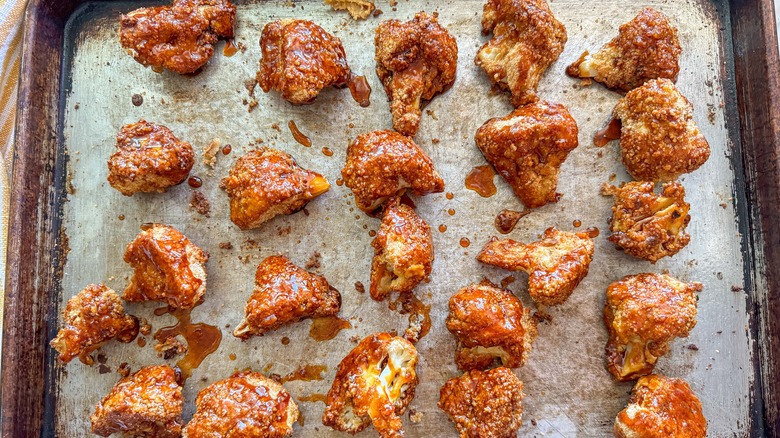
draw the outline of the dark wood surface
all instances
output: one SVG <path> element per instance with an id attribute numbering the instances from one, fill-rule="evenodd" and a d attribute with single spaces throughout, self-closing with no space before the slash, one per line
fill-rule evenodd
<path id="1" fill-rule="evenodd" d="M 58 194 L 62 190 L 63 178 L 54 171 L 63 167 L 57 132 L 63 35 L 67 17 L 85 0 L 30 0 L 27 13 L 16 131 L 10 214 L 3 336 L 2 375 L 0 379 L 2 410 L 2 437 L 27 437 L 47 435 L 45 425 L 53 420 L 51 407 L 56 395 L 47 385 L 51 368 L 47 362 L 47 347 L 56 325 L 58 263 L 60 251 Z M 746 247 L 749 251 L 752 328 L 757 338 L 758 372 L 754 405 L 758 431 L 764 429 L 768 436 L 780 437 L 780 269 L 780 66 L 773 0 L 737 0 L 731 2 L 731 13 L 735 75 L 744 179 L 742 187 L 746 192 L 749 207 L 745 218 L 749 237 Z"/>
<path id="2" fill-rule="evenodd" d="M 731 14 L 734 45 L 735 72 L 746 190 L 749 206 L 750 236 L 752 243 L 751 261 L 753 265 L 751 299 L 752 329 L 756 332 L 759 363 L 760 388 L 756 397 L 763 395 L 761 414 L 765 422 L 766 436 L 780 437 L 780 66 L 773 0 L 733 1 Z"/>

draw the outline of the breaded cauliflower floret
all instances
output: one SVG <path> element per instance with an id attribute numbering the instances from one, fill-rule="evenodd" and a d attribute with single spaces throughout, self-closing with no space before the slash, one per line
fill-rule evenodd
<path id="1" fill-rule="evenodd" d="M 523 384 L 509 368 L 499 367 L 488 371 L 472 370 L 459 377 L 448 380 L 441 389 L 438 405 L 449 417 L 457 428 L 460 438 L 515 438 L 521 425 L 522 415 Z"/>
<path id="2" fill-rule="evenodd" d="M 556 202 L 560 196 L 556 191 L 560 167 L 570 152 L 578 146 L 578 128 L 576 122 L 563 105 L 540 101 L 516 109 L 506 117 L 489 119 L 476 131 L 475 141 L 486 159 L 509 184 L 516 195 L 529 208 L 539 207 L 551 202 Z"/>
<path id="3" fill-rule="evenodd" d="M 446 320 L 447 329 L 455 336 L 457 343 L 455 362 L 460 370 L 484 369 L 498 364 L 509 368 L 518 368 L 524 364 L 538 333 L 536 319 L 531 316 L 528 309 L 524 309 L 520 300 L 509 291 L 500 289 L 487 282 L 464 287 L 449 299 L 449 313 Z"/>
<path id="4" fill-rule="evenodd" d="M 302 209 L 308 202 L 329 190 L 330 184 L 323 175 L 300 167 L 289 154 L 272 148 L 260 148 L 250 152 L 238 159 L 226 178 L 222 180 L 221 185 L 230 199 L 230 220 L 243 230 L 258 228 L 260 225 L 278 215 L 289 215 Z"/>
<path id="5" fill-rule="evenodd" d="M 676 81 L 679 70 L 678 60 L 682 51 L 678 39 L 677 31 L 664 14 L 648 7 L 641 10 L 633 20 L 620 26 L 618 35 L 594 54 L 590 54 L 586 51 L 578 60 L 567 68 L 566 73 L 573 77 L 592 78 L 610 88 L 626 92 L 642 85 L 648 80 L 664 78 Z"/>
<path id="6" fill-rule="evenodd" d="M 622 153 L 622 160 L 628 171 L 636 180 L 651 181 L 668 181 L 675 180 L 682 174 L 694 171 L 706 162 L 710 154 L 710 147 L 693 119 L 693 108 L 689 101 L 680 93 L 672 81 L 665 79 L 647 81 L 644 85 L 629 92 L 617 104 L 614 110 L 614 117 L 620 120 L 622 124 L 620 142 Z"/>
<path id="7" fill-rule="evenodd" d="M 546 70 L 560 55 L 567 40 L 566 28 L 553 15 L 546 0 L 487 0 L 483 10 L 482 26 L 483 34 L 493 33 L 493 37 L 477 51 L 475 63 L 484 69 L 493 83 L 511 92 L 513 106 L 518 107 L 537 100 L 536 89 L 542 75 Z"/>
<path id="8" fill-rule="evenodd" d="M 433 241 L 431 230 L 428 224 L 416 214 L 413 208 L 401 203 L 398 198 L 393 198 L 385 207 L 381 225 L 372 243 L 375 252 L 372 264 L 370 293 L 373 299 L 381 301 L 391 292 L 408 293 L 422 281 L 428 278 L 431 272 L 434 258 Z"/>
<path id="9" fill-rule="evenodd" d="M 177 381 L 176 371 L 168 365 L 146 367 L 127 377 L 122 378 L 100 402 L 91 418 L 91 432 L 106 438 L 114 433 L 121 433 L 125 436 L 156 438 L 176 438 L 181 436 L 183 422 L 181 417 L 183 404 L 182 395 L 182 388 Z"/>
<path id="10" fill-rule="evenodd" d="M 394 131 L 375 131 L 359 135 L 348 147 L 346 163 L 341 172 L 345 185 L 351 189 L 355 196 L 356 206 L 368 214 L 383 204 L 388 198 L 402 195 L 407 189 L 416 195 L 423 195 L 429 193 L 438 193 L 444 191 L 444 182 L 434 168 L 432 160 L 419 146 L 410 139 Z"/>
<path id="11" fill-rule="evenodd" d="M 493 238 L 488 242 L 477 257 L 480 262 L 515 271 L 522 270 L 529 274 L 528 292 L 533 300 L 540 305 L 557 305 L 565 302 L 579 283 L 588 273 L 589 267 L 594 251 L 594 242 L 587 232 L 574 233 L 561 231 L 552 226 L 545 231 L 542 240 L 527 245 L 510 239 L 500 240 Z"/>
<path id="12" fill-rule="evenodd" d="M 194 244 L 186 237 L 173 227 L 161 224 L 154 224 L 144 230 L 127 247 L 123 259 L 134 269 L 134 273 L 123 295 L 124 300 L 133 302 L 146 301 L 161 301 L 176 309 L 190 309 L 196 306 L 202 299 L 206 289 L 206 277 L 205 264 L 208 260 L 208 254 Z"/>
<path id="13" fill-rule="evenodd" d="M 233 438 L 251 437 L 284 438 L 293 435 L 293 425 L 298 419 L 300 415 L 297 404 L 282 385 L 257 372 L 241 371 L 228 378 L 209 385 L 199 392 L 195 404 L 197 410 L 183 432 L 183 438 L 212 438 L 216 437 Z"/>
<path id="14" fill-rule="evenodd" d="M 418 356 L 414 345 L 405 339 L 388 333 L 377 333 L 364 338 L 340 363 L 332 386 L 327 396 L 326 408 L 322 418 L 322 424 L 336 430 L 355 434 L 373 424 L 381 438 L 394 438 L 403 436 L 401 416 L 414 397 L 417 382 L 416 367 Z"/>
<path id="15" fill-rule="evenodd" d="M 614 189 L 615 202 L 612 208 L 612 217 L 609 224 L 612 234 L 608 239 L 630 255 L 654 262 L 663 257 L 674 255 L 688 244 L 690 237 L 685 229 L 690 220 L 689 210 L 690 205 L 684 201 L 685 192 L 684 187 L 676 182 L 665 183 L 660 194 L 654 192 L 654 182 L 631 182 Z"/>
<path id="16" fill-rule="evenodd" d="M 438 13 L 430 14 L 420 12 L 415 15 L 414 19 L 405 23 L 395 20 L 384 21 L 377 28 L 375 38 L 377 73 L 391 102 L 394 129 L 404 135 L 413 137 L 419 129 L 421 114 L 421 99 L 430 100 L 437 94 L 449 87 L 455 80 L 458 51 L 456 40 L 447 30 L 438 23 Z"/>
<path id="17" fill-rule="evenodd" d="M 680 379 L 669 378 L 658 375 L 649 375 L 639 379 L 633 389 L 629 405 L 616 416 L 613 432 L 616 438 L 664 438 L 668 437 L 683 438 L 705 438 L 707 429 L 707 422 L 702 411 L 702 405 L 687 383 Z"/>
<path id="18" fill-rule="evenodd" d="M 236 9 L 230 0 L 175 0 L 172 6 L 152 7 L 141 8 L 121 16 L 119 36 L 121 44 L 134 59 L 145 66 L 151 66 L 154 71 L 160 72 L 165 68 L 180 74 L 193 73 L 206 64 L 214 53 L 214 45 L 220 38 L 227 39 L 233 38 Z"/>
<path id="19" fill-rule="evenodd" d="M 604 320 L 610 336 L 605 349 L 607 358 L 607 369 L 620 381 L 627 381 L 651 373 L 658 358 L 668 352 L 670 342 L 679 337 L 686 337 L 696 324 L 697 300 L 695 293 L 702 291 L 702 285 L 696 282 L 684 283 L 668 275 L 644 273 L 625 277 L 611 284 L 606 291 L 607 299 L 604 310 Z"/>
<path id="20" fill-rule="evenodd" d="M 84 356 L 98 348 L 105 342 L 115 338 L 122 342 L 130 342 L 137 336 L 139 329 L 139 323 L 137 318 L 125 313 L 121 300 L 115 291 L 102 284 L 90 284 L 76 295 L 69 299 L 63 312 L 63 320 L 64 326 L 49 344 L 60 353 L 59 358 L 62 362 L 67 363 L 77 356 Z"/>
<path id="21" fill-rule="evenodd" d="M 108 183 L 127 197 L 139 192 L 164 192 L 169 188 L 183 182 L 187 177 L 194 163 L 194 152 L 191 145 L 178 139 L 167 127 L 142 120 L 136 123 L 124 125 L 116 137 L 116 150 L 111 156 L 108 162 Z"/>
<path id="22" fill-rule="evenodd" d="M 255 290 L 245 306 L 246 316 L 234 331 L 234 336 L 244 339 L 276 329 L 285 324 L 296 322 L 306 318 L 332 316 L 339 312 L 341 304 L 341 297 L 339 292 L 331 286 L 323 276 L 311 273 L 295 265 L 284 256 L 271 256 L 262 261 L 256 271 Z"/>
<path id="23" fill-rule="evenodd" d="M 293 104 L 299 105 L 313 103 L 320 91 L 329 86 L 343 87 L 349 82 L 351 73 L 341 41 L 313 22 L 306 20 L 287 19 L 274 21 L 265 25 L 262 32 L 260 42 L 262 50 L 262 57 L 256 79 L 263 91 L 268 92 L 273 89 L 279 92 L 282 98 Z"/>

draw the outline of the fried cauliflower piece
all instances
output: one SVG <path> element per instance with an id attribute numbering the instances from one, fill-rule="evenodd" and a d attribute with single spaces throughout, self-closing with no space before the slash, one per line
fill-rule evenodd
<path id="1" fill-rule="evenodd" d="M 668 352 L 670 342 L 679 337 L 686 337 L 696 324 L 697 300 L 695 293 L 702 290 L 702 284 L 696 282 L 684 283 L 668 275 L 644 273 L 625 277 L 611 284 L 606 291 L 607 299 L 604 311 L 604 321 L 609 331 L 610 336 L 605 349 L 607 358 L 607 368 L 618 381 L 632 380 L 651 373 L 658 358 Z"/>
<path id="2" fill-rule="evenodd" d="M 488 371 L 472 370 L 459 377 L 448 380 L 440 390 L 439 408 L 443 410 L 456 425 L 460 438 L 515 438 L 520 427 L 523 413 L 522 401 L 524 397 L 522 381 L 508 368 L 499 367 Z"/>
<path id="3" fill-rule="evenodd" d="M 345 184 L 354 193 L 356 206 L 366 213 L 370 213 L 380 206 L 390 197 L 402 195 L 407 189 L 417 196 L 429 193 L 441 193 L 444 189 L 444 182 L 435 169 L 429 156 L 415 143 L 411 139 L 393 131 L 373 131 L 358 136 L 348 147 L 346 163 L 341 173 Z"/>
<path id="4" fill-rule="evenodd" d="M 414 397 L 417 382 L 416 367 L 418 356 L 414 345 L 405 339 L 388 333 L 376 333 L 363 339 L 340 363 L 332 386 L 328 393 L 326 407 L 322 419 L 322 424 L 336 430 L 355 434 L 373 424 L 381 438 L 394 438 L 403 436 L 401 417 Z"/>
<path id="5" fill-rule="evenodd" d="M 124 125 L 116 137 L 116 150 L 111 156 L 108 162 L 108 183 L 127 197 L 139 192 L 165 192 L 168 188 L 179 184 L 185 180 L 194 164 L 194 151 L 189 143 L 179 140 L 169 128 L 142 120 L 136 123 Z"/>
<path id="6" fill-rule="evenodd" d="M 665 79 L 647 81 L 644 85 L 629 92 L 617 104 L 614 110 L 614 117 L 620 120 L 622 124 L 620 142 L 622 153 L 622 160 L 628 171 L 636 180 L 651 181 L 668 181 L 675 180 L 682 174 L 694 171 L 706 162 L 710 154 L 710 147 L 693 119 L 693 108 L 689 101 L 680 93 L 672 81 Z"/>
<path id="7" fill-rule="evenodd" d="M 483 369 L 496 365 L 512 368 L 519 368 L 523 365 L 537 335 L 537 322 L 528 309 L 524 309 L 520 300 L 509 291 L 501 289 L 486 281 L 479 284 L 473 284 L 459 290 L 449 301 L 449 313 L 446 320 L 447 329 L 455 336 L 457 343 L 455 361 L 459 369 L 466 371 L 477 369 Z"/>
<path id="8" fill-rule="evenodd" d="M 537 100 L 536 89 L 542 75 L 546 70 L 560 55 L 567 40 L 566 28 L 553 15 L 546 0 L 487 0 L 483 10 L 482 26 L 483 34 L 493 33 L 493 37 L 477 51 L 475 63 L 484 69 L 494 84 L 511 92 L 513 106 L 518 107 Z"/>
<path id="9" fill-rule="evenodd" d="M 566 301 L 581 280 L 587 276 L 594 251 L 594 245 L 591 235 L 586 232 L 574 233 L 561 231 L 552 226 L 544 232 L 542 240 L 528 244 L 520 243 L 510 239 L 498 240 L 494 237 L 484 246 L 477 258 L 480 262 L 514 271 L 522 270 L 529 274 L 528 292 L 536 303 L 546 306 L 559 305 Z"/>
<path id="10" fill-rule="evenodd" d="M 551 202 L 557 202 L 561 195 L 556 192 L 559 170 L 569 153 L 578 146 L 578 130 L 577 123 L 563 105 L 541 101 L 516 109 L 506 117 L 489 119 L 476 131 L 475 141 L 486 159 L 508 183 L 518 198 L 529 208 L 536 208 Z"/>
<path id="11" fill-rule="evenodd" d="M 291 436 L 293 432 L 293 425 L 298 419 L 300 415 L 297 404 L 282 385 L 257 372 L 244 372 L 236 372 L 229 378 L 213 383 L 200 391 L 195 402 L 196 411 L 183 433 L 183 438 L 248 438 L 252 437 L 283 438 Z"/>
<path id="12" fill-rule="evenodd" d="M 202 299 L 206 289 L 206 277 L 205 264 L 210 256 L 173 227 L 161 224 L 153 224 L 141 232 L 127 247 L 124 256 L 124 261 L 134 269 L 134 273 L 123 295 L 124 300 L 132 302 L 149 301 L 165 302 L 171 307 L 179 309 L 190 309 L 196 306 Z"/>
<path id="13" fill-rule="evenodd" d="M 702 405 L 687 383 L 680 379 L 669 378 L 655 374 L 639 378 L 632 392 L 628 406 L 618 414 L 615 421 L 613 432 L 616 438 L 662 438 L 666 437 L 685 438 L 702 438 L 706 437 L 707 423 L 702 411 Z"/>
<path id="14" fill-rule="evenodd" d="M 385 207 L 381 225 L 372 243 L 375 251 L 372 263 L 370 293 L 372 298 L 378 301 L 384 300 L 390 292 L 408 293 L 422 281 L 427 279 L 431 272 L 434 258 L 432 233 L 429 225 L 415 213 L 414 209 L 401 203 L 398 198 L 393 198 Z"/>
<path id="15" fill-rule="evenodd" d="M 137 336 L 139 329 L 139 322 L 137 318 L 125 313 L 121 300 L 115 291 L 102 284 L 90 284 L 76 295 L 69 299 L 63 312 L 63 318 L 64 326 L 50 343 L 51 347 L 59 352 L 60 361 L 67 363 L 77 356 L 84 356 L 98 348 L 105 342 L 115 338 L 122 342 L 129 343 Z"/>
<path id="16" fill-rule="evenodd" d="M 647 80 L 663 78 L 675 81 L 679 72 L 678 60 L 682 51 L 678 39 L 677 30 L 670 23 L 666 16 L 653 8 L 648 7 L 641 10 L 633 20 L 620 26 L 618 35 L 594 54 L 584 53 L 579 59 L 565 70 L 570 77 L 592 78 L 609 88 L 626 92 L 643 85 Z"/>
<path id="17" fill-rule="evenodd" d="M 348 84 L 351 75 L 345 52 L 340 39 L 330 34 L 313 22 L 306 20 L 285 19 L 273 21 L 264 26 L 261 36 L 260 43 L 262 50 L 262 57 L 256 79 L 263 91 L 268 92 L 273 89 L 280 93 L 282 98 L 293 104 L 299 105 L 313 103 L 320 91 L 329 86 L 343 87 Z"/>
<path id="18" fill-rule="evenodd" d="M 280 214 L 289 215 L 302 209 L 308 202 L 329 190 L 330 184 L 323 175 L 300 167 L 289 154 L 272 148 L 260 148 L 250 152 L 238 159 L 228 176 L 222 180 L 221 185 L 230 199 L 230 220 L 243 230 L 257 228 L 265 222 Z"/>
<path id="19" fill-rule="evenodd" d="M 91 418 L 91 433 L 106 437 L 114 433 L 121 433 L 125 436 L 157 438 L 176 438 L 181 436 L 183 422 L 181 417 L 183 404 L 182 397 L 182 388 L 178 382 L 175 370 L 167 365 L 145 367 L 127 377 L 122 378 L 100 402 Z"/>
<path id="20" fill-rule="evenodd" d="M 612 235 L 607 239 L 630 255 L 650 261 L 654 263 L 662 257 L 673 256 L 688 244 L 690 237 L 685 229 L 690 220 L 689 210 L 690 205 L 684 201 L 685 192 L 684 187 L 676 182 L 665 183 L 660 194 L 654 192 L 654 182 L 631 182 L 614 189 L 615 197 L 610 224 Z"/>
<path id="21" fill-rule="evenodd" d="M 430 14 L 419 11 L 412 20 L 405 23 L 398 20 L 386 20 L 377 27 L 375 38 L 377 73 L 391 102 L 394 129 L 404 135 L 412 137 L 418 132 L 421 116 L 421 99 L 430 100 L 436 95 L 452 85 L 455 79 L 458 51 L 456 40 L 447 30 L 438 23 L 438 13 Z"/>
<path id="22" fill-rule="evenodd" d="M 173 6 L 151 7 L 141 8 L 121 16 L 119 34 L 121 46 L 138 62 L 158 72 L 167 69 L 182 74 L 193 73 L 206 64 L 214 53 L 214 45 L 220 38 L 227 39 L 233 38 L 236 9 L 230 0 L 174 0 Z"/>
<path id="23" fill-rule="evenodd" d="M 246 316 L 234 331 L 234 336 L 244 339 L 277 329 L 283 325 L 299 321 L 305 318 L 331 316 L 338 314 L 341 304 L 341 294 L 328 283 L 325 277 L 309 272 L 295 265 L 285 256 L 270 256 L 263 260 L 256 270 L 255 289 L 245 308 Z"/>

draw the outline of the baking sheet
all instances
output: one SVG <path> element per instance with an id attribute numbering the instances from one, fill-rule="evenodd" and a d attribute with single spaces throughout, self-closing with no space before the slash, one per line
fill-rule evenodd
<path id="1" fill-rule="evenodd" d="M 117 39 L 118 15 L 143 4 L 135 2 L 93 3 L 74 15 L 67 31 L 63 136 L 69 157 L 68 176 L 72 188 L 64 207 L 63 226 L 71 248 L 63 272 L 61 305 L 88 283 L 103 282 L 121 293 L 132 271 L 121 261 L 124 249 L 145 222 L 164 222 L 177 228 L 210 254 L 206 301 L 192 312 L 192 319 L 223 327 L 223 342 L 185 384 L 185 420 L 191 416 L 197 391 L 239 369 L 250 368 L 283 375 L 302 365 L 326 365 L 323 381 L 291 381 L 285 385 L 295 398 L 328 392 L 338 364 L 357 339 L 374 332 L 406 329 L 406 318 L 355 290 L 355 282 L 369 283 L 371 231 L 380 223 L 356 210 L 349 189 L 336 185 L 348 143 L 359 133 L 392 127 L 388 104 L 374 71 L 373 31 L 382 19 L 410 19 L 418 10 L 439 11 L 439 20 L 459 40 L 458 76 L 453 88 L 428 104 L 416 141 L 430 155 L 454 199 L 447 200 L 444 193 L 415 198 L 418 212 L 433 227 L 436 258 L 430 283 L 419 286 L 415 294 L 431 306 L 432 331 L 418 343 L 420 383 L 412 407 L 423 416 L 419 423 L 403 419 L 407 436 L 454 436 L 455 428 L 436 406 L 440 385 L 458 374 L 453 361 L 455 342 L 444 326 L 448 298 L 462 287 L 486 277 L 497 282 L 511 273 L 479 265 L 473 257 L 495 230 L 492 220 L 501 209 L 523 209 L 506 184 L 497 177 L 498 194 L 488 200 L 464 188 L 464 177 L 472 167 L 486 163 L 473 142 L 473 133 L 486 120 L 512 111 L 506 95 L 491 95 L 489 80 L 472 62 L 477 49 L 487 38 L 479 34 L 482 2 L 462 0 L 443 4 L 409 1 L 398 2 L 395 12 L 385 1 L 376 2 L 384 14 L 358 23 L 318 2 L 241 2 L 238 7 L 236 41 L 247 48 L 231 57 L 222 56 L 222 42 L 210 64 L 198 76 L 186 77 L 144 69 L 123 52 Z M 564 305 L 549 310 L 553 321 L 542 323 L 527 364 L 517 371 L 525 386 L 522 436 L 604 436 L 610 433 L 615 414 L 624 407 L 632 384 L 616 384 L 604 367 L 604 346 L 608 336 L 601 315 L 607 284 L 631 273 L 666 271 L 684 280 L 702 282 L 698 322 L 690 337 L 673 343 L 670 353 L 659 360 L 656 372 L 687 380 L 702 401 L 711 437 L 748 435 L 750 387 L 754 380 L 745 293 L 731 288 L 743 285 L 744 262 L 732 191 L 735 176 L 730 164 L 731 145 L 725 121 L 720 20 L 713 3 L 705 0 L 583 2 L 554 0 L 551 7 L 570 35 L 563 54 L 544 76 L 538 90 L 542 98 L 567 105 L 580 127 L 580 145 L 562 166 L 558 190 L 564 198 L 523 218 L 509 237 L 529 243 L 550 225 L 574 231 L 573 220 L 602 229 L 588 276 Z M 631 19 L 642 6 L 653 6 L 667 14 L 678 28 L 683 49 L 678 86 L 695 106 L 694 116 L 712 148 L 711 158 L 701 169 L 682 178 L 691 208 L 691 243 L 676 256 L 653 265 L 622 254 L 606 240 L 611 198 L 599 196 L 599 186 L 616 174 L 615 184 L 627 180 L 615 142 L 602 149 L 592 145 L 592 134 L 606 123 L 619 96 L 598 85 L 583 88 L 563 70 L 585 50 L 594 50 L 613 37 L 619 25 Z M 374 91 L 370 108 L 360 108 L 345 90 L 326 89 L 311 106 L 293 107 L 276 95 L 256 90 L 257 107 L 249 113 L 251 99 L 244 83 L 254 77 L 260 56 L 259 35 L 266 21 L 288 17 L 312 19 L 342 40 L 353 72 L 366 75 Z M 316 251 L 321 255 L 319 271 L 342 293 L 342 313 L 354 326 L 328 342 L 309 339 L 309 320 L 242 342 L 231 334 L 251 293 L 256 265 L 266 256 L 281 253 L 302 267 Z M 324 173 L 333 188 L 307 206 L 308 213 L 275 218 L 258 230 L 241 231 L 228 220 L 228 199 L 217 185 L 238 157 L 259 144 L 289 151 L 302 166 Z M 212 205 L 209 218 L 188 208 L 193 189 L 184 183 L 165 194 L 123 196 L 106 183 L 107 163 L 119 127 L 142 118 L 168 126 L 180 138 L 193 143 L 198 159 L 192 173 L 204 179 L 200 190 Z M 89 436 L 89 414 L 120 376 L 74 362 L 58 373 L 56 427 L 61 436 Z M 126 361 L 134 371 L 145 365 L 162 363 L 149 336 L 146 347 L 112 342 L 100 349 L 112 371 Z M 298 402 L 305 421 L 295 429 L 299 436 L 342 436 L 321 424 L 322 402 Z M 155 329 L 175 323 L 169 315 L 153 316 L 157 303 L 125 305 L 130 313 L 147 318 Z M 218 155 L 215 169 L 204 166 L 201 152 L 215 137 L 232 146 L 232 154 Z M 295 142 L 286 126 L 290 119 L 314 142 L 310 149 Z M 528 305 L 532 304 L 525 291 L 526 275 L 514 273 L 518 280 L 509 287 Z M 144 97 L 138 108 L 130 100 L 135 93 Z M 463 236 L 472 242 L 467 249 L 458 244 Z M 231 242 L 233 250 L 219 249 L 222 242 Z M 322 153 L 323 146 L 335 152 L 330 158 Z M 376 436 L 373 427 L 360 436 Z"/>

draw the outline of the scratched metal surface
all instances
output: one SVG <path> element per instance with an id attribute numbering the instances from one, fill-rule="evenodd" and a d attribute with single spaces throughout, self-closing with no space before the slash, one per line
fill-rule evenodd
<path id="1" fill-rule="evenodd" d="M 336 186 L 348 142 L 361 132 L 392 127 L 388 105 L 374 73 L 373 32 L 381 19 L 410 19 L 417 10 L 439 11 L 441 22 L 457 37 L 460 53 L 456 85 L 429 104 L 416 141 L 429 153 L 455 199 L 447 200 L 443 193 L 415 199 L 419 213 L 435 229 L 445 223 L 447 232 L 434 231 L 436 258 L 431 281 L 415 291 L 432 309 L 433 330 L 418 343 L 420 383 L 412 406 L 424 415 L 418 424 L 404 419 L 407 436 L 454 436 L 455 429 L 436 405 L 441 384 L 458 374 L 453 362 L 454 340 L 444 327 L 448 298 L 458 289 L 485 276 L 496 282 L 509 273 L 481 266 L 474 259 L 481 245 L 494 234 L 493 219 L 502 208 L 522 209 L 506 184 L 497 178 L 498 194 L 487 200 L 464 188 L 464 174 L 485 162 L 471 138 L 483 121 L 510 112 L 507 95 L 491 95 L 487 78 L 472 62 L 477 49 L 487 39 L 480 34 L 481 1 L 457 0 L 445 7 L 433 2 L 402 1 L 394 12 L 384 0 L 377 3 L 385 14 L 358 23 L 316 1 L 243 3 L 238 6 L 237 39 L 247 49 L 231 57 L 222 56 L 222 42 L 210 64 L 198 76 L 186 77 L 144 69 L 123 52 L 117 39 L 118 13 L 138 7 L 138 3 L 95 3 L 74 16 L 66 37 L 68 55 L 63 136 L 70 159 L 68 171 L 73 190 L 64 206 L 64 226 L 71 247 L 62 281 L 62 303 L 90 282 L 103 282 L 122 292 L 131 271 L 122 261 L 123 251 L 145 221 L 172 224 L 209 253 L 207 299 L 191 316 L 223 328 L 223 342 L 185 384 L 185 419 L 192 415 L 196 393 L 206 385 L 247 367 L 285 375 L 300 365 L 327 365 L 323 380 L 285 384 L 294 397 L 327 393 L 338 363 L 354 345 L 351 337 L 406 327 L 406 318 L 354 290 L 354 282 L 368 283 L 371 251 L 369 230 L 376 230 L 380 222 L 356 211 L 348 188 Z M 621 254 L 606 239 L 606 232 L 596 239 L 596 254 L 588 275 L 565 305 L 550 310 L 553 320 L 542 324 L 527 365 L 517 371 L 525 385 L 523 436 L 604 436 L 610 433 L 614 416 L 625 406 L 631 384 L 616 384 L 604 368 L 604 345 L 608 336 L 600 317 L 607 285 L 627 274 L 666 271 L 681 278 L 705 283 L 699 302 L 699 322 L 689 338 L 674 342 L 670 353 L 658 361 L 657 372 L 687 380 L 703 402 L 711 437 L 748 436 L 749 390 L 754 380 L 744 292 L 732 292 L 731 285 L 743 285 L 743 260 L 733 191 L 735 175 L 730 165 L 731 148 L 725 119 L 720 30 L 723 26 L 712 3 L 702 0 L 674 1 L 645 1 L 666 13 L 679 29 L 683 50 L 679 87 L 695 106 L 695 117 L 712 148 L 711 158 L 701 169 L 683 178 L 691 205 L 690 244 L 676 256 L 653 265 Z M 592 134 L 606 122 L 619 95 L 596 85 L 583 88 L 563 71 L 584 49 L 594 49 L 610 39 L 641 7 L 635 1 L 585 2 L 554 0 L 550 5 L 569 32 L 565 52 L 542 78 L 538 93 L 545 99 L 566 104 L 580 126 L 580 145 L 563 165 L 559 185 L 563 198 L 524 217 L 509 237 L 530 242 L 549 225 L 572 231 L 574 219 L 606 231 L 611 199 L 599 196 L 599 186 L 616 173 L 616 183 L 627 180 L 615 142 L 600 150 L 591 144 Z M 370 108 L 360 108 L 345 90 L 326 89 L 312 106 L 295 107 L 257 89 L 258 107 L 249 113 L 244 82 L 253 78 L 260 58 L 259 35 L 264 24 L 276 17 L 311 18 L 342 39 L 353 71 L 367 76 L 374 91 Z M 301 266 L 317 251 L 322 255 L 320 272 L 343 294 L 342 315 L 354 325 L 331 341 L 316 342 L 308 337 L 309 320 L 242 343 L 231 335 L 253 286 L 254 269 L 265 256 L 282 252 Z M 333 189 L 308 205 L 308 213 L 276 218 L 256 231 L 240 231 L 228 219 L 228 199 L 217 185 L 237 158 L 260 142 L 292 153 L 301 165 L 325 174 Z M 107 184 L 107 163 L 118 128 L 141 118 L 166 125 L 195 147 L 198 159 L 192 173 L 203 178 L 202 191 L 212 206 L 209 219 L 187 208 L 193 189 L 184 183 L 165 194 L 123 196 Z M 119 377 L 75 361 L 58 373 L 56 427 L 62 436 L 88 436 L 90 413 Z M 133 370 L 161 362 L 149 338 L 146 345 L 110 343 L 101 349 L 111 370 L 126 361 Z M 322 402 L 299 402 L 306 424 L 295 428 L 299 436 L 340 436 L 321 425 Z M 218 156 L 215 170 L 204 166 L 201 153 L 214 137 L 232 145 L 232 154 Z M 157 304 L 127 304 L 129 312 L 148 318 L 155 330 L 173 322 L 172 317 L 151 314 Z M 291 119 L 313 140 L 313 148 L 296 144 L 285 124 Z M 510 287 L 529 306 L 524 274 Z M 141 107 L 130 104 L 135 92 L 145 98 Z M 457 244 L 463 236 L 473 243 L 466 249 Z M 219 249 L 220 242 L 232 242 L 233 250 Z M 331 158 L 321 153 L 323 146 L 335 151 Z M 376 436 L 371 427 L 360 436 Z M 282 346 L 283 336 L 293 341 Z"/>

